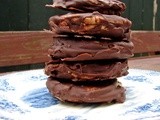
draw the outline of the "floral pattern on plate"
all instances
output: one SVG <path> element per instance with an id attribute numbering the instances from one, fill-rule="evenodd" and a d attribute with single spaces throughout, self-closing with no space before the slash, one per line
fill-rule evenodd
<path id="1" fill-rule="evenodd" d="M 12 73 L 5 75 L 0 76 L 0 120 L 33 120 L 37 119 L 42 120 L 99 120 L 97 119 L 106 120 L 160 120 L 160 72 L 146 70 L 132 69 L 129 70 L 129 75 L 117 79 L 123 84 L 126 89 L 126 101 L 121 104 L 85 104 L 67 103 L 63 103 L 51 96 L 51 95 L 46 87 L 46 83 L 47 77 L 42 69 L 39 70 L 33 70 L 20 72 Z"/>

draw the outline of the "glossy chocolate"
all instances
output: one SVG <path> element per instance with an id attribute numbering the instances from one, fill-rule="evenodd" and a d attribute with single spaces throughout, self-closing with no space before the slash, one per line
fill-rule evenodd
<path id="1" fill-rule="evenodd" d="M 132 23 L 131 21 L 125 18 L 119 16 L 113 15 L 105 15 L 97 12 L 93 12 L 93 13 L 69 14 L 67 14 L 59 16 L 58 15 L 50 17 L 49 22 L 50 27 L 52 31 L 57 33 L 59 34 L 76 35 L 74 34 L 83 35 L 87 35 L 103 37 L 108 37 L 115 38 L 120 37 L 124 38 L 125 37 L 125 33 L 128 33 Z"/>
<path id="2" fill-rule="evenodd" d="M 92 61 L 74 62 L 56 63 L 54 61 L 50 61 L 45 67 L 45 73 L 46 75 L 54 77 L 54 78 L 67 79 L 74 81 L 84 81 L 101 80 L 114 79 L 128 74 L 128 67 L 127 60 L 115 60 L 117 61 L 109 60 L 105 60 L 101 61 Z"/>
<path id="3" fill-rule="evenodd" d="M 46 5 L 49 7 L 57 8 L 67 10 L 73 12 L 92 12 L 97 11 L 104 14 L 116 15 L 120 15 L 125 11 L 126 7 L 125 3 L 122 2 L 118 0 L 54 0 L 53 3 L 53 5 Z"/>
<path id="4" fill-rule="evenodd" d="M 98 85 L 98 83 L 94 84 L 86 85 L 85 82 L 80 84 L 79 84 L 72 82 L 67 83 L 65 82 L 61 82 L 57 80 L 54 78 L 49 77 L 46 83 L 46 85 L 52 95 L 57 98 L 61 101 L 65 101 L 81 103 L 97 103 L 101 102 L 106 103 L 123 103 L 125 100 L 125 88 L 122 87 L 121 83 L 119 83 L 116 79 L 114 80 L 108 80 L 109 84 L 105 82 L 101 81 L 102 84 Z M 113 82 L 110 82 L 111 81 Z"/>
<path id="5" fill-rule="evenodd" d="M 129 58 L 133 56 L 133 43 L 130 41 L 118 41 L 110 39 L 102 39 L 94 38 L 76 37 L 57 37 L 53 39 L 53 44 L 48 51 L 48 53 L 52 58 L 54 60 L 69 61 L 80 61 L 93 60 L 112 59 L 125 59 Z"/>

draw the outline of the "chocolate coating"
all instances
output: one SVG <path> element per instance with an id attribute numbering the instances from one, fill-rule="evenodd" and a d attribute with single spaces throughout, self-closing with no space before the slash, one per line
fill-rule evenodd
<path id="1" fill-rule="evenodd" d="M 47 64 L 46 63 L 45 69 L 45 73 L 46 75 L 54 77 L 54 78 L 67 79 L 74 81 L 85 81 L 100 80 L 115 79 L 115 78 L 123 76 L 128 74 L 128 67 L 127 60 L 121 60 L 115 61 L 111 60 L 107 61 L 108 60 L 105 60 L 101 61 L 93 61 L 73 62 L 59 63 L 55 63 L 52 61 Z"/>
<path id="2" fill-rule="evenodd" d="M 65 101 L 81 103 L 99 103 L 101 102 L 106 103 L 110 103 L 114 102 L 119 103 L 123 103 L 125 100 L 125 88 L 122 87 L 120 83 L 116 80 L 109 80 L 107 81 L 111 83 L 110 84 L 106 83 L 102 82 L 104 81 L 99 82 L 100 84 L 100 86 L 97 82 L 97 84 L 85 85 L 85 83 L 81 84 L 77 84 L 73 82 L 67 83 L 61 82 L 53 78 L 49 77 L 46 83 L 47 88 L 48 88 L 50 93 L 55 97 L 57 98 L 61 101 Z M 110 82 L 111 81 L 113 82 Z"/>
<path id="3" fill-rule="evenodd" d="M 125 37 L 125 33 L 128 33 L 132 23 L 131 21 L 125 18 L 119 16 L 113 15 L 107 15 L 101 14 L 97 12 L 93 12 L 93 13 L 69 14 L 58 16 L 58 15 L 50 17 L 49 22 L 50 27 L 53 32 L 60 34 L 65 34 L 70 35 L 68 34 L 76 35 L 74 34 L 83 35 L 87 35 L 105 37 L 111 37 L 115 38 L 116 37 L 120 37 L 124 38 Z"/>
<path id="4" fill-rule="evenodd" d="M 57 8 L 66 10 L 74 12 L 92 12 L 97 11 L 104 14 L 108 14 L 113 15 L 113 14 L 117 15 L 121 15 L 123 11 L 124 12 L 126 8 L 126 7 L 125 3 L 122 2 L 118 0 L 54 0 L 53 5 L 46 5 L 49 7 Z"/>
<path id="5" fill-rule="evenodd" d="M 58 38 L 54 38 L 53 44 L 51 47 L 48 51 L 49 55 L 51 56 L 53 60 L 57 60 L 59 59 L 62 61 L 78 61 L 93 60 L 112 59 L 124 59 L 129 58 L 133 56 L 133 43 L 129 41 L 122 41 L 108 40 L 104 40 L 96 38 L 95 39 L 93 38 L 75 37 L 56 37 Z"/>

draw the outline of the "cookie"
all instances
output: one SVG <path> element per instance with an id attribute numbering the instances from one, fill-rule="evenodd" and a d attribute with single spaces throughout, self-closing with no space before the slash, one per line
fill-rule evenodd
<path id="1" fill-rule="evenodd" d="M 130 41 L 119 41 L 108 39 L 102 39 L 94 38 L 76 37 L 57 37 L 53 39 L 53 44 L 48 51 L 48 53 L 53 60 L 58 60 L 60 59 L 62 61 L 78 61 L 93 60 L 112 59 L 124 59 L 129 58 L 133 56 L 133 43 Z"/>
<path id="2" fill-rule="evenodd" d="M 74 62 L 56 63 L 53 61 L 48 62 L 45 67 L 45 74 L 49 76 L 51 76 L 55 78 L 72 80 L 73 81 L 84 81 L 101 80 L 114 79 L 128 74 L 128 67 L 127 60 L 106 60 L 100 61 L 92 61 Z"/>
<path id="3" fill-rule="evenodd" d="M 97 11 L 104 14 L 115 15 L 120 15 L 125 11 L 126 7 L 125 3 L 122 2 L 118 0 L 54 0 L 53 5 L 45 5 L 49 7 L 62 9 L 73 12 L 79 12 L 77 13 L 81 12 L 85 13 L 86 12 L 92 12 Z"/>
<path id="4" fill-rule="evenodd" d="M 57 15 L 50 17 L 49 21 L 49 25 L 52 31 L 58 34 L 75 35 L 87 35 L 101 37 L 108 37 L 113 38 L 120 37 L 124 38 L 125 37 L 125 33 L 128 33 L 132 24 L 132 22 L 126 18 L 120 17 L 122 16 L 111 15 L 107 15 L 101 14 L 97 12 L 95 12 L 91 13 L 67 14 L 59 16 Z"/>
<path id="5" fill-rule="evenodd" d="M 116 80 L 117 79 L 112 80 L 108 80 L 108 82 L 103 82 L 103 81 L 95 83 L 93 82 L 89 84 L 86 85 L 85 83 L 86 82 L 77 84 L 76 82 L 63 82 L 51 77 L 49 77 L 46 83 L 46 85 L 49 91 L 52 95 L 53 96 L 57 98 L 61 101 L 65 102 L 66 101 L 70 102 L 83 103 L 123 103 L 125 100 L 125 88 L 122 87 L 121 83 Z"/>

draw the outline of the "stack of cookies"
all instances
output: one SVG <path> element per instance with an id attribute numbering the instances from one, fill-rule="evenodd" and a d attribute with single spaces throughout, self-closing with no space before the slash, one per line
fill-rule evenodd
<path id="1" fill-rule="evenodd" d="M 57 15 L 50 17 L 49 22 L 50 28 L 53 33 L 56 33 L 52 44 L 48 51 L 49 56 L 51 60 L 46 63 L 45 70 L 45 74 L 49 76 L 46 85 L 51 94 L 55 97 L 62 101 L 74 102 L 79 103 L 123 103 L 125 100 L 125 89 L 122 85 L 117 78 L 124 76 L 128 74 L 128 58 L 133 57 L 133 44 L 130 40 L 130 30 L 132 23 L 127 19 L 120 16 L 125 11 L 126 7 L 124 3 L 118 0 L 54 0 L 53 5 L 47 5 L 47 6 L 55 8 L 63 9 L 72 12 L 64 15 Z"/>

